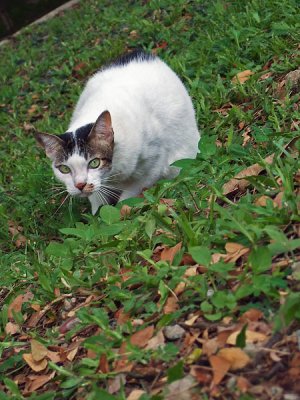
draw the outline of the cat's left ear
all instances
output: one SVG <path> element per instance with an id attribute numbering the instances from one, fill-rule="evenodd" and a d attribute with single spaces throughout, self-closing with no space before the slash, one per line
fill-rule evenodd
<path id="1" fill-rule="evenodd" d="M 105 111 L 101 113 L 101 114 L 97 119 L 89 135 L 89 139 L 90 139 L 95 136 L 97 136 L 101 139 L 105 141 L 109 144 L 112 144 L 114 140 L 114 134 L 112 126 L 111 117 L 109 111 Z"/>

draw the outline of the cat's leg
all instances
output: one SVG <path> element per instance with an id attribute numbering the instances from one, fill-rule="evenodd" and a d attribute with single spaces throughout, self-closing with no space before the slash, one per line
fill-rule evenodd
<path id="1" fill-rule="evenodd" d="M 93 215 L 95 215 L 99 207 L 104 204 L 104 202 L 99 196 L 97 193 L 92 193 L 88 198 L 91 204 L 92 212 Z"/>
<path id="2" fill-rule="evenodd" d="M 127 187 L 123 187 L 123 190 L 121 195 L 119 199 L 119 201 L 125 200 L 125 199 L 138 196 L 142 192 L 143 188 L 143 185 L 140 183 L 135 182 L 128 185 L 125 186 Z"/>

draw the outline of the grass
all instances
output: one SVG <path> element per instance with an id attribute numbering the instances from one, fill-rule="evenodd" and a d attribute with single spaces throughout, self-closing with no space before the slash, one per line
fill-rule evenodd
<path id="1" fill-rule="evenodd" d="M 141 400 L 172 398 L 172 382 L 193 376 L 193 385 L 183 387 L 193 395 L 246 399 L 256 398 L 254 387 L 262 387 L 261 398 L 268 398 L 266 375 L 275 362 L 265 358 L 261 363 L 261 371 L 253 378 L 255 359 L 243 370 L 231 373 L 235 380 L 233 385 L 227 384 L 230 374 L 219 384 L 210 384 L 216 371 L 203 343 L 216 337 L 216 333 L 224 326 L 237 330 L 245 312 L 254 309 L 263 312 L 257 329 L 268 326 L 266 337 L 275 331 L 293 333 L 298 327 L 300 298 L 299 293 L 299 162 L 295 154 L 298 145 L 293 139 L 299 137 L 299 90 L 284 80 L 285 75 L 299 67 L 299 6 L 297 0 L 260 2 L 186 1 L 103 1 L 89 0 L 43 24 L 29 28 L 0 49 L 1 112 L 0 159 L 0 270 L 2 307 L 0 315 L 1 358 L 0 369 L 2 376 L 0 398 L 61 399 L 125 399 L 134 389 L 144 390 Z M 115 207 L 104 206 L 96 217 L 90 216 L 88 204 L 78 201 L 63 203 L 64 197 L 56 194 L 55 185 L 48 162 L 33 141 L 33 128 L 50 133 L 62 133 L 66 129 L 74 106 L 86 79 L 107 61 L 136 46 L 156 52 L 175 70 L 185 83 L 192 97 L 202 135 L 197 161 L 180 161 L 181 175 L 173 181 L 163 181 L 144 193 L 144 199 L 132 199 Z M 165 340 L 165 347 L 145 349 L 146 342 L 152 337 L 158 342 L 160 329 L 179 323 L 185 330 L 185 340 Z M 44 356 L 47 366 L 40 372 L 29 366 L 22 355 L 34 352 L 35 339 L 57 355 L 57 360 Z M 252 172 L 245 190 L 232 190 L 225 194 L 223 188 L 239 172 L 258 163 L 262 173 Z M 280 380 L 280 370 L 269 377 L 269 383 L 280 387 L 283 393 L 297 391 L 296 382 Z M 280 362 L 289 370 L 298 346 L 294 344 Z M 237 74 L 250 69 L 254 74 L 243 84 L 231 81 Z M 32 382 L 47 376 L 49 380 L 33 391 Z M 241 390 L 240 377 L 247 379 L 247 389 Z M 263 160 L 273 152 L 275 157 L 270 165 Z M 201 340 L 187 343 L 187 338 L 197 334 Z M 247 349 L 241 332 L 239 346 Z M 194 325 L 185 324 L 192 316 L 196 317 Z M 19 331 L 9 332 L 9 322 Z M 183 281 L 185 285 L 181 292 L 177 287 Z M 194 374 L 200 369 L 206 378 Z M 247 329 L 254 329 L 251 319 Z"/>

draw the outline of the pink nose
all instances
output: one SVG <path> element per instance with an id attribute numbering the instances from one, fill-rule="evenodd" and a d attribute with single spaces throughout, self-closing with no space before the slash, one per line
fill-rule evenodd
<path id="1" fill-rule="evenodd" d="M 82 191 L 86 184 L 87 183 L 80 182 L 76 184 L 75 187 Z"/>

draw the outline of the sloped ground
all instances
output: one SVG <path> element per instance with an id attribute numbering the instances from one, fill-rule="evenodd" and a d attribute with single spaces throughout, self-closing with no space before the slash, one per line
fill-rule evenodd
<path id="1" fill-rule="evenodd" d="M 0 168 L 1 329 L 0 398 L 21 399 L 199 399 L 298 399 L 300 391 L 300 311 L 299 279 L 300 275 L 299 202 L 299 53 L 299 7 L 297 1 L 265 1 L 263 8 L 259 2 L 174 2 L 170 0 L 138 2 L 90 0 L 40 26 L 32 27 L 0 49 L 1 109 Z M 197 161 L 179 161 L 182 171 L 176 181 L 163 181 L 140 197 L 114 207 L 104 206 L 97 217 L 91 217 L 86 203 L 71 202 L 54 181 L 47 161 L 36 147 L 33 138 L 33 130 L 62 133 L 86 78 L 111 58 L 137 47 L 142 47 L 159 55 L 182 77 L 192 96 L 203 136 Z"/>

